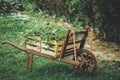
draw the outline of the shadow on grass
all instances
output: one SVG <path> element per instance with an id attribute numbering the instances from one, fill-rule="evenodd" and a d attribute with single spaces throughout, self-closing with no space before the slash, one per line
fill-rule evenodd
<path id="1" fill-rule="evenodd" d="M 104 66 L 99 66 L 98 71 L 95 75 L 91 76 L 80 75 L 76 74 L 72 66 L 70 65 L 58 62 L 53 63 L 55 62 L 53 62 L 41 64 L 41 66 L 39 65 L 35 65 L 31 71 L 30 73 L 31 73 L 30 79 L 31 78 L 33 78 L 34 80 L 35 76 L 40 79 L 46 80 L 50 80 L 48 79 L 53 80 L 116 80 L 120 78 L 120 74 L 118 73 L 120 73 L 118 69 L 116 69 L 120 66 L 119 65 L 118 66 L 119 62 L 115 62 L 114 65 L 104 65 L 104 64 L 109 62 L 106 61 L 103 65 Z"/>
<path id="2" fill-rule="evenodd" d="M 120 61 L 114 61 L 99 60 L 99 65 L 97 74 L 93 75 L 95 76 L 90 76 L 80 75 L 76 74 L 74 70 L 72 65 L 66 64 L 61 62 L 51 61 L 47 60 L 46 58 L 42 58 L 37 56 L 34 57 L 33 68 L 32 70 L 27 69 L 26 71 L 25 66 L 25 59 L 26 55 L 25 53 L 21 53 L 21 51 L 15 49 L 10 47 L 11 46 L 0 46 L 1 49 L 0 54 L 0 61 L 1 59 L 0 66 L 1 64 L 0 71 L 0 76 L 1 80 L 116 80 L 120 79 Z"/>
<path id="3" fill-rule="evenodd" d="M 118 61 L 114 61 L 111 63 L 108 61 L 99 61 L 99 65 L 97 74 L 93 75 L 95 76 L 90 76 L 80 75 L 76 74 L 74 70 L 72 65 L 66 64 L 61 62 L 51 61 L 47 60 L 46 58 L 42 58 L 37 56 L 34 57 L 33 68 L 32 70 L 26 69 L 25 68 L 25 58 L 26 54 L 22 53 L 21 52 L 21 51 L 13 49 L 12 52 L 10 49 L 8 52 L 8 50 L 4 52 L 5 51 L 1 51 L 4 53 L 1 53 L 6 55 L 2 55 L 4 59 L 3 60 L 1 56 L 1 61 L 3 62 L 2 67 L 1 65 L 0 69 L 2 72 L 0 76 L 1 76 L 1 80 L 118 80 L 120 77 L 120 70 L 118 70 L 120 66 L 120 62 Z M 7 55 L 6 56 L 6 57 L 3 56 Z M 3 73 L 5 74 L 2 74 Z"/>

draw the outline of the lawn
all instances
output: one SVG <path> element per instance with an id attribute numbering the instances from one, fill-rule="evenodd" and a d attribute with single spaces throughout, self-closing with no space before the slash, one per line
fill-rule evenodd
<path id="1" fill-rule="evenodd" d="M 97 74 L 93 76 L 89 76 L 79 75 L 75 73 L 72 65 L 70 65 L 63 63 L 48 60 L 48 59 L 36 56 L 34 57 L 33 68 L 32 70 L 26 69 L 25 64 L 26 64 L 25 62 L 26 54 L 23 52 L 12 47 L 8 45 L 4 45 L 3 46 L 2 41 L 9 41 L 13 42 L 18 45 L 19 45 L 21 36 L 25 34 L 22 33 L 27 29 L 31 27 L 29 26 L 39 25 L 40 21 L 45 21 L 43 20 L 51 21 L 45 17 L 48 17 L 43 15 L 45 14 L 24 13 L 21 14 L 27 14 L 27 17 L 26 15 L 22 16 L 24 18 L 15 17 L 8 15 L 0 15 L 0 80 L 119 80 L 120 78 L 120 71 L 118 70 L 119 64 L 120 63 L 114 63 L 113 65 L 107 64 L 108 62 L 104 60 L 98 59 L 99 61 L 99 65 Z M 117 68 L 115 67 L 118 66 Z"/>

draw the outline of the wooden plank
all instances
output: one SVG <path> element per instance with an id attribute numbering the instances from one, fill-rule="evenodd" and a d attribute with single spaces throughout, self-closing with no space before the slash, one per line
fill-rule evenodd
<path id="1" fill-rule="evenodd" d="M 81 42 L 83 40 L 79 40 L 75 42 L 76 44 Z M 67 45 L 69 45 L 73 44 L 73 42 L 68 42 Z"/>

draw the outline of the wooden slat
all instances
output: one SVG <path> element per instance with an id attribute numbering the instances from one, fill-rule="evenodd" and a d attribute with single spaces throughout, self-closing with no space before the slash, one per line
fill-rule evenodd
<path id="1" fill-rule="evenodd" d="M 29 38 L 26 39 L 34 41 L 39 42 L 40 40 L 35 39 L 27 37 Z"/>
<path id="2" fill-rule="evenodd" d="M 75 32 L 75 34 L 86 34 L 88 32 L 86 30 L 82 30 L 84 31 Z M 68 35 L 71 36 L 73 36 L 73 34 Z"/>
<path id="3" fill-rule="evenodd" d="M 42 49 L 47 50 L 54 52 L 56 51 L 48 48 L 42 47 Z M 60 51 L 59 51 L 57 52 L 62 52 Z"/>
<path id="4" fill-rule="evenodd" d="M 75 32 L 75 34 L 86 34 L 88 32 L 86 30 L 84 31 Z"/>
<path id="5" fill-rule="evenodd" d="M 63 54 L 65 55 L 62 57 L 71 56 L 69 55 L 74 55 L 74 52 L 70 52 L 72 53 Z"/>
<path id="6" fill-rule="evenodd" d="M 26 44 L 33 47 L 39 47 L 37 45 L 31 44 Z"/>
<path id="7" fill-rule="evenodd" d="M 79 40 L 75 42 L 76 44 L 81 42 L 83 40 Z M 73 42 L 68 42 L 67 45 L 69 45 L 73 44 Z"/>

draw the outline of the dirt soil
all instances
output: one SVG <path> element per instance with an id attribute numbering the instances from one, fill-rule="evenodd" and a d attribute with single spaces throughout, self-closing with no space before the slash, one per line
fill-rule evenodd
<path id="1" fill-rule="evenodd" d="M 102 62 L 106 63 L 106 65 L 110 65 L 116 67 L 118 71 L 119 69 L 120 71 L 120 48 L 116 45 L 113 43 L 109 43 L 108 45 L 108 42 L 96 40 L 94 42 L 94 50 L 92 52 L 94 53 L 98 60 L 99 64 L 103 63 Z M 90 45 L 88 44 L 86 44 L 88 49 L 90 49 Z"/>
<path id="2" fill-rule="evenodd" d="M 107 42 L 103 41 L 99 42 L 101 41 L 95 41 L 94 47 L 95 51 L 94 51 L 96 55 L 100 58 L 105 59 L 103 60 L 116 61 L 120 61 L 120 49 L 118 49 L 118 46 L 113 43 L 108 44 Z"/>

